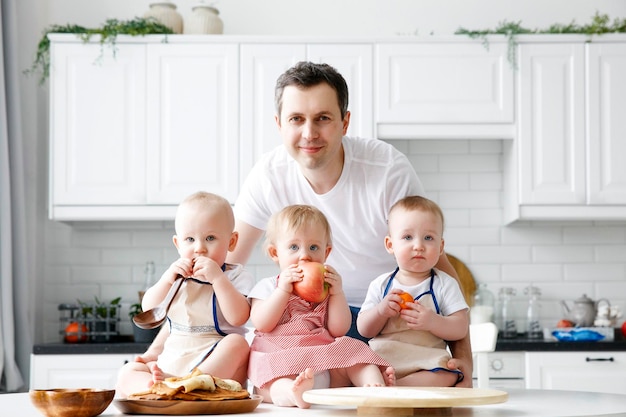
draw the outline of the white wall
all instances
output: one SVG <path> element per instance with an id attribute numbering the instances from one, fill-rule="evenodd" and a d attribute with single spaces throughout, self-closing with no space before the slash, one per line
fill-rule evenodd
<path id="1" fill-rule="evenodd" d="M 451 34 L 461 26 L 473 29 L 495 28 L 501 21 L 521 21 L 527 28 L 546 28 L 555 22 L 570 23 L 573 19 L 578 23 L 587 23 L 597 10 L 612 16 L 626 17 L 626 7 L 623 0 L 393 0 L 235 0 L 211 1 L 204 2 L 215 4 L 224 22 L 225 34 L 251 35 L 393 35 L 399 33 L 409 33 L 445 35 Z M 142 15 L 154 1 L 150 0 L 45 0 L 49 5 L 49 21 L 56 23 L 75 23 L 93 27 L 99 25 L 107 18 L 127 19 Z M 173 0 L 182 16 L 188 15 L 198 0 Z"/>
<path id="2" fill-rule="evenodd" d="M 585 293 L 593 298 L 606 297 L 626 310 L 626 229 L 624 225 L 584 223 L 554 224 L 541 223 L 501 227 L 502 187 L 502 147 L 499 141 L 462 141 L 393 141 L 395 145 L 410 156 L 430 195 L 444 207 L 448 226 L 446 234 L 449 252 L 466 261 L 478 280 L 488 282 L 493 292 L 502 286 L 514 286 L 520 291 L 531 281 L 544 291 L 545 324 L 552 324 L 560 315 L 559 298 L 573 299 Z M 28 155 L 26 162 L 31 191 L 29 196 L 35 277 L 33 296 L 35 308 L 36 342 L 58 341 L 58 303 L 93 299 L 94 295 L 107 300 L 122 294 L 125 309 L 136 300 L 136 291 L 142 286 L 144 262 L 154 259 L 160 272 L 176 257 L 171 243 L 172 225 L 160 223 L 90 223 L 71 226 L 46 220 L 47 86 L 37 87 L 35 78 L 25 78 L 21 87 Z M 290 0 L 225 0 L 216 3 L 224 20 L 226 34 L 353 36 L 409 33 L 447 35 L 461 26 L 471 29 L 493 28 L 502 20 L 521 21 L 524 26 L 545 28 L 554 23 L 587 23 L 596 10 L 614 17 L 626 18 L 626 2 L 622 0 L 462 0 L 339 0 L 298 1 Z M 98 26 L 108 18 L 128 19 L 141 14 L 148 8 L 149 0 L 20 0 L 18 4 L 21 52 L 20 63 L 24 69 L 30 64 L 40 33 L 49 24 L 79 24 L 90 27 Z M 260 277 L 274 272 L 274 267 L 257 251 L 249 267 Z M 190 12 L 194 0 L 177 0 L 178 9 L 184 15 Z M 123 330 L 130 333 L 129 324 L 125 322 Z"/>

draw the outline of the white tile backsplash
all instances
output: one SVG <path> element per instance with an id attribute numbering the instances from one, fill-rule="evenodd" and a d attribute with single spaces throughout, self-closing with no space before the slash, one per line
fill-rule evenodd
<path id="1" fill-rule="evenodd" d="M 561 299 L 571 301 L 584 293 L 593 299 L 606 298 L 626 311 L 626 224 L 582 222 L 526 222 L 502 227 L 502 142 L 495 140 L 420 140 L 416 141 L 389 141 L 407 155 L 419 174 L 429 197 L 441 204 L 446 216 L 446 249 L 466 263 L 478 281 L 488 283 L 488 287 L 496 296 L 500 288 L 509 286 L 518 290 L 515 303 L 519 317 L 518 328 L 523 329 L 526 302 L 522 291 L 531 283 L 542 290 L 543 324 L 551 327 L 562 316 Z M 92 299 L 96 296 L 106 301 L 122 295 L 122 333 L 131 334 L 127 313 L 129 305 L 137 301 L 137 291 L 144 286 L 144 266 L 146 261 L 155 261 L 157 278 L 177 256 L 172 243 L 173 222 L 88 222 L 69 224 L 47 222 L 45 242 L 45 264 L 42 282 L 44 323 L 38 329 L 38 343 L 59 341 L 57 304 Z M 277 269 L 258 246 L 247 267 L 259 278 L 277 273 Z"/>

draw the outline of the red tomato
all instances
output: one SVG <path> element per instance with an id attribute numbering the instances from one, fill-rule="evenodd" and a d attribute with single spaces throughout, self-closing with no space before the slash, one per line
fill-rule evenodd
<path id="1" fill-rule="evenodd" d="M 567 328 L 574 327 L 575 325 L 572 321 L 564 319 L 560 319 L 562 320 L 559 320 L 556 326 L 558 328 Z"/>
<path id="2" fill-rule="evenodd" d="M 414 302 L 414 299 L 412 295 L 406 292 L 404 292 L 398 295 L 401 297 L 402 301 L 400 304 L 401 309 L 405 309 L 410 308 L 405 304 L 410 302 L 410 303 Z"/>
<path id="3" fill-rule="evenodd" d="M 623 336 L 626 337 L 626 321 L 622 324 L 621 329 L 621 331 Z"/>
<path id="4" fill-rule="evenodd" d="M 70 322 L 65 329 L 65 341 L 69 343 L 73 343 L 84 342 L 87 340 L 87 336 L 88 328 L 84 324 L 80 324 L 80 328 L 78 322 Z"/>

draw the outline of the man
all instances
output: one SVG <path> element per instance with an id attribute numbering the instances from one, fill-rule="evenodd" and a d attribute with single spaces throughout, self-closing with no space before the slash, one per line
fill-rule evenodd
<path id="1" fill-rule="evenodd" d="M 319 208 L 327 216 L 332 228 L 334 248 L 328 260 L 342 274 L 346 297 L 351 307 L 354 323 L 370 281 L 382 273 L 395 269 L 395 259 L 385 251 L 384 240 L 387 230 L 387 215 L 390 207 L 398 200 L 408 195 L 424 195 L 424 190 L 408 159 L 393 147 L 381 141 L 345 137 L 351 119 L 348 109 L 348 89 L 344 78 L 330 65 L 300 62 L 279 77 L 275 91 L 276 121 L 284 144 L 263 156 L 250 173 L 235 204 L 236 227 L 240 237 L 237 248 L 229 254 L 227 261 L 245 264 L 262 236 L 270 216 L 289 204 L 309 204 Z M 454 358 L 448 367 L 461 370 L 466 377 L 457 386 L 471 387 L 472 359 L 468 333 L 464 339 L 450 344 Z M 457 274 L 444 253 L 435 267 L 457 278 Z M 354 325 L 349 335 L 359 337 Z"/>

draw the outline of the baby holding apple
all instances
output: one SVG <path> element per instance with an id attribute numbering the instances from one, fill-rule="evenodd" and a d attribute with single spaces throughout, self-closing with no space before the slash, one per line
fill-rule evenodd
<path id="1" fill-rule="evenodd" d="M 454 278 L 434 268 L 444 248 L 443 230 L 444 226 L 443 212 L 435 202 L 419 196 L 409 196 L 400 200 L 391 207 L 388 220 L 388 235 L 384 238 L 387 251 L 395 256 L 398 267 L 390 274 L 381 275 L 371 282 L 357 321 L 358 331 L 366 337 L 372 337 L 369 343 L 373 350 L 391 363 L 396 373 L 396 384 L 402 386 L 453 386 L 464 377 L 461 372 L 447 365 L 451 358 L 446 348 L 446 341 L 459 340 L 466 336 L 469 328 L 468 307 L 458 283 Z"/>
<path id="2" fill-rule="evenodd" d="M 234 230 L 234 215 L 229 202 L 221 196 L 201 191 L 188 196 L 179 206 L 176 213 L 173 241 L 180 257 L 171 264 L 156 284 L 147 290 L 143 298 L 142 306 L 145 311 L 154 307 L 163 300 L 178 277 L 185 277 L 168 311 L 167 321 L 149 350 L 132 362 L 123 366 L 119 374 L 116 389 L 119 396 L 125 397 L 130 394 L 143 391 L 154 383 L 170 376 L 182 377 L 197 368 L 202 372 L 226 379 L 235 379 L 246 387 L 249 346 L 244 336 L 246 323 L 249 318 L 250 305 L 245 295 L 254 285 L 254 277 L 240 265 L 225 263 L 227 252 L 232 251 L 237 243 L 238 235 Z"/>
<path id="3" fill-rule="evenodd" d="M 332 249 L 330 226 L 324 214 L 314 207 L 306 205 L 290 205 L 271 217 L 266 232 L 265 248 L 267 253 L 280 267 L 280 274 L 274 277 L 264 278 L 255 285 L 248 297 L 252 301 L 250 318 L 255 328 L 255 337 L 251 345 L 248 377 L 264 400 L 280 406 L 295 406 L 306 409 L 310 406 L 303 398 L 303 393 L 309 389 L 352 386 L 378 386 L 393 385 L 395 378 L 393 369 L 363 341 L 345 335 L 351 324 L 351 313 L 343 291 L 341 277 L 333 267 L 324 263 Z"/>

